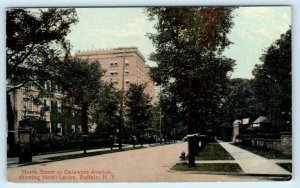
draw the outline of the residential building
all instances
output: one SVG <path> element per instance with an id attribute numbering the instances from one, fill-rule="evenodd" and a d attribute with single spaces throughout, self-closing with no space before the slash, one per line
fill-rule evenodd
<path id="1" fill-rule="evenodd" d="M 8 134 L 13 135 L 16 144 L 18 141 L 18 130 L 20 127 L 20 122 L 26 119 L 33 123 L 32 124 L 33 132 L 38 133 L 55 133 L 59 135 L 67 134 L 65 132 L 75 132 L 75 128 L 78 130 L 80 129 L 80 125 L 75 126 L 73 122 L 70 121 L 72 114 L 67 111 L 68 107 L 66 105 L 63 101 L 63 97 L 62 88 L 56 85 L 51 86 L 51 82 L 45 82 L 44 89 L 53 92 L 53 97 L 36 97 L 40 94 L 38 90 L 32 86 L 28 85 L 14 90 L 9 93 L 10 101 L 12 108 L 14 116 L 14 123 L 12 127 L 8 127 Z M 63 119 L 67 112 L 68 113 L 67 118 L 69 119 L 67 122 Z M 11 85 L 7 84 L 7 89 L 9 89 Z M 75 114 L 72 115 L 75 116 Z"/>

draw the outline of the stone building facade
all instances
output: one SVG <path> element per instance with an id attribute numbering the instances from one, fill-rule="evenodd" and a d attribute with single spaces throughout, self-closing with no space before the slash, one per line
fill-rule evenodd
<path id="1" fill-rule="evenodd" d="M 63 95 L 60 88 L 56 85 L 51 87 L 51 83 L 49 82 L 44 84 L 45 90 L 52 88 L 55 89 L 54 93 L 52 97 L 45 97 L 41 98 L 37 97 L 40 92 L 33 87 L 29 86 L 19 88 L 14 90 L 9 93 L 9 95 L 14 116 L 14 123 L 13 127 L 8 127 L 8 133 L 14 135 L 14 139 L 17 144 L 18 140 L 18 130 L 20 127 L 20 122 L 28 118 L 30 121 L 34 121 L 36 126 L 32 127 L 34 132 L 39 133 L 55 133 L 59 135 L 63 135 L 67 132 L 75 132 L 75 128 L 80 131 L 80 125 L 74 125 L 68 121 L 70 125 L 66 126 L 62 115 L 66 110 L 65 106 L 63 103 Z M 68 118 L 73 115 L 68 114 Z M 9 90 L 9 84 L 8 87 Z M 68 128 L 68 130 L 65 129 Z"/>

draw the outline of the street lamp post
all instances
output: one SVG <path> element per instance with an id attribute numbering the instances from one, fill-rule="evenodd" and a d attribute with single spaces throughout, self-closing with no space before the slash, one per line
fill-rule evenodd
<path id="1" fill-rule="evenodd" d="M 31 139 L 32 129 L 29 125 L 28 118 L 27 119 L 28 114 L 28 110 L 26 104 L 24 107 L 23 113 L 24 112 L 23 120 L 19 122 L 18 134 L 19 136 L 19 163 L 33 162 L 32 161 L 32 156 Z"/>

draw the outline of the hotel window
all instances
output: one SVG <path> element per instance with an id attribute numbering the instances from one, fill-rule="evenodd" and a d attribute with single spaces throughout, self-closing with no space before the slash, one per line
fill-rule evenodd
<path id="1" fill-rule="evenodd" d="M 110 72 L 110 75 L 113 76 L 117 76 L 118 74 L 118 72 L 114 71 Z"/>
<path id="2" fill-rule="evenodd" d="M 118 66 L 118 62 L 116 61 L 111 60 L 110 63 L 110 67 L 117 67 Z"/>
<path id="3" fill-rule="evenodd" d="M 129 66 L 129 62 L 127 58 L 125 61 L 125 66 L 128 67 Z"/>
<path id="4" fill-rule="evenodd" d="M 125 82 L 126 85 L 130 84 L 130 83 L 127 79 Z"/>
<path id="5" fill-rule="evenodd" d="M 128 76 L 129 75 L 129 71 L 127 70 L 125 70 L 125 76 Z"/>

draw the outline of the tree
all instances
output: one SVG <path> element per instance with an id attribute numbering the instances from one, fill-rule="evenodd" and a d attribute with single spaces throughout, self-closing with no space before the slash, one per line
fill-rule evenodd
<path id="1" fill-rule="evenodd" d="M 6 60 L 7 68 L 7 80 L 9 80 L 11 85 L 7 92 L 20 88 L 29 82 L 36 82 L 39 80 L 47 80 L 47 70 L 45 70 L 52 61 L 59 58 L 64 54 L 67 55 L 69 52 L 69 43 L 65 38 L 70 31 L 70 27 L 78 21 L 75 9 L 58 9 L 53 8 L 45 10 L 43 9 L 38 10 L 22 9 L 7 9 L 7 24 L 6 28 L 7 40 L 7 62 Z"/>
<path id="2" fill-rule="evenodd" d="M 136 136 L 137 134 L 140 135 L 141 142 L 141 146 L 143 143 L 143 139 L 146 127 L 148 124 L 150 117 L 150 108 L 151 110 L 150 98 L 147 94 L 143 93 L 146 86 L 145 84 L 130 84 L 129 88 L 126 94 L 125 104 L 126 108 L 126 117 L 128 120 L 128 125 L 130 125 L 131 129 L 131 136 Z"/>
<path id="3" fill-rule="evenodd" d="M 121 92 L 119 91 L 111 84 L 104 83 L 100 92 L 100 96 L 99 96 L 91 107 L 91 122 L 96 123 L 97 125 L 94 136 L 99 136 L 102 138 L 109 139 L 110 135 L 114 135 L 116 134 L 116 130 L 119 124 L 120 118 L 120 113 L 119 115 L 120 108 Z"/>
<path id="4" fill-rule="evenodd" d="M 258 108 L 259 106 L 258 102 L 255 97 L 253 82 L 253 80 L 237 78 L 230 80 L 230 85 L 228 90 L 228 94 L 226 97 L 226 101 L 224 101 L 224 107 L 226 107 L 228 111 L 228 115 L 230 118 L 230 120 L 231 124 L 234 120 L 238 119 L 247 118 L 247 117 L 252 118 L 256 117 L 260 115 Z"/>
<path id="5" fill-rule="evenodd" d="M 158 105 L 153 105 L 150 110 L 149 115 L 149 119 L 147 128 L 145 129 L 148 134 L 153 136 L 158 137 L 158 136 L 160 133 L 160 111 L 161 113 L 160 106 Z"/>
<path id="6" fill-rule="evenodd" d="M 223 93 L 224 83 L 228 81 L 227 76 L 228 71 L 231 71 L 235 61 L 222 56 L 223 51 L 230 43 L 227 34 L 233 26 L 232 15 L 234 8 L 230 7 L 223 8 L 219 7 L 176 8 L 170 7 L 159 8 L 155 7 L 146 9 L 150 20 L 156 20 L 155 28 L 158 32 L 154 34 L 148 34 L 157 50 L 149 56 L 151 60 L 157 62 L 158 66 L 151 70 L 151 76 L 158 84 L 167 85 L 172 78 L 176 79 L 174 85 L 178 90 L 174 93 L 182 104 L 186 114 L 187 131 L 189 136 L 188 142 L 189 148 L 189 167 L 195 166 L 195 151 L 192 135 L 196 133 L 199 129 L 199 123 L 208 122 L 207 117 L 213 112 L 214 108 L 209 108 L 217 105 Z"/>
<path id="7" fill-rule="evenodd" d="M 270 117 L 274 125 L 280 127 L 285 131 L 291 131 L 291 124 L 292 102 L 291 97 L 292 93 L 291 70 L 291 28 L 286 33 L 281 35 L 279 39 L 274 42 L 265 52 L 260 59 L 262 63 L 255 66 L 255 69 L 253 70 L 255 91 L 256 97 L 258 101 L 262 104 L 261 112 L 265 115 Z"/>
<path id="8" fill-rule="evenodd" d="M 230 79 L 226 93 L 227 93 L 222 100 L 218 113 L 216 117 L 217 123 L 216 122 L 215 132 L 217 132 L 219 136 L 223 137 L 225 139 L 231 139 L 232 133 L 232 123 L 236 120 L 240 120 L 244 118 L 249 118 L 253 120 L 260 115 L 259 108 L 259 104 L 255 97 L 253 82 L 253 80 L 239 78 Z"/>
<path id="9" fill-rule="evenodd" d="M 42 90 L 44 88 L 41 85 L 44 81 L 49 79 L 48 69 L 52 62 L 55 61 L 64 54 L 68 54 L 69 48 L 69 43 L 65 39 L 66 35 L 70 32 L 70 27 L 78 21 L 75 9 L 58 9 L 53 8 L 49 9 L 42 9 L 38 10 L 28 9 L 7 9 L 6 14 L 6 65 L 7 69 L 6 79 L 8 84 L 6 93 L 7 109 L 8 129 L 14 132 L 15 111 L 12 107 L 10 96 L 11 92 L 29 84 L 33 85 L 38 89 Z M 9 148 L 13 150 L 14 140 L 14 135 L 9 134 L 8 141 L 10 146 Z"/>
<path id="10" fill-rule="evenodd" d="M 175 134 L 177 129 L 180 129 L 179 125 L 182 124 L 183 119 L 182 121 L 181 114 L 182 110 L 180 107 L 180 102 L 174 94 L 176 89 L 173 84 L 170 84 L 163 89 L 160 95 L 160 99 L 159 103 L 161 110 L 163 113 L 162 119 L 163 125 L 163 131 L 165 136 L 170 139 L 174 139 L 176 135 Z"/>
<path id="11" fill-rule="evenodd" d="M 80 108 L 81 112 L 81 125 L 83 133 L 83 144 L 84 154 L 86 154 L 88 133 L 88 113 L 91 105 L 96 101 L 103 86 L 101 79 L 104 74 L 104 70 L 100 66 L 98 61 L 91 62 L 87 59 L 85 60 L 77 58 L 66 58 L 58 65 L 59 69 L 54 76 L 57 81 L 62 85 L 65 91 L 65 97 L 72 101 Z"/>

